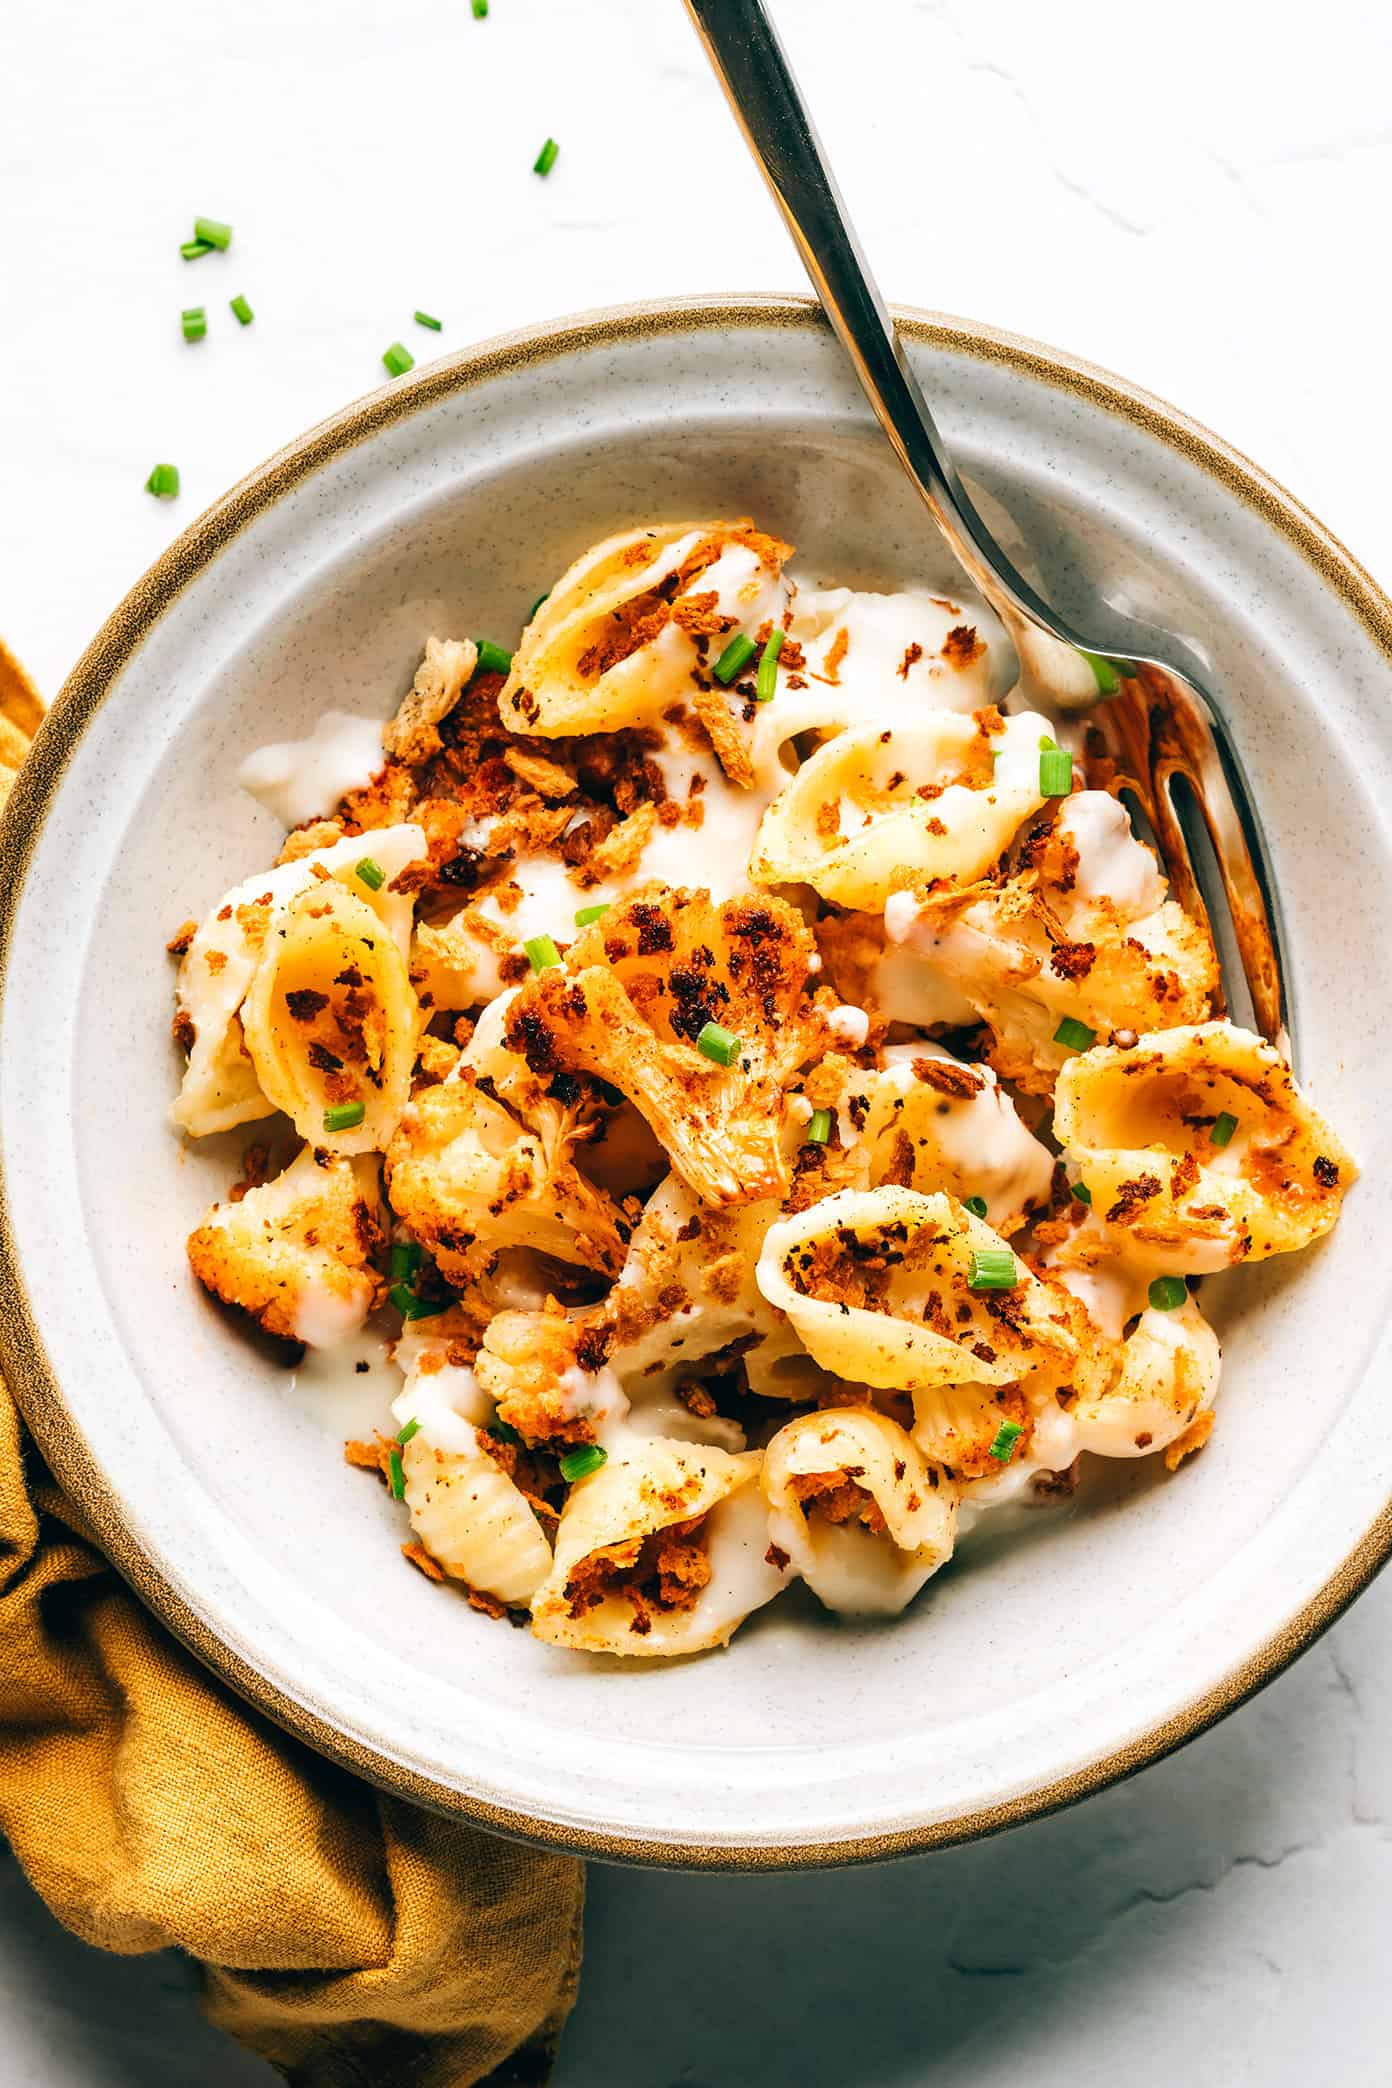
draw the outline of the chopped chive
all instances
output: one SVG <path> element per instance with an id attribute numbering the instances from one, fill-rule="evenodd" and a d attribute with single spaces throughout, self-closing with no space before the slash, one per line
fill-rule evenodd
<path id="1" fill-rule="evenodd" d="M 537 612 L 549 598 L 549 590 L 536 598 L 529 611 L 527 619 L 528 624 L 534 618 Z"/>
<path id="2" fill-rule="evenodd" d="M 1123 680 L 1139 679 L 1140 669 L 1135 662 L 1118 659 L 1111 659 L 1109 663 Z"/>
<path id="3" fill-rule="evenodd" d="M 576 928 L 583 928 L 602 918 L 610 909 L 612 902 L 603 902 L 584 907 L 576 911 L 574 921 Z"/>
<path id="4" fill-rule="evenodd" d="M 712 671 L 718 681 L 727 686 L 731 684 L 741 672 L 756 651 L 755 642 L 743 633 L 737 633 L 724 648 Z"/>
<path id="5" fill-rule="evenodd" d="M 1120 684 L 1119 674 L 1111 661 L 1100 655 L 1081 648 L 1080 655 L 1091 668 L 1101 694 L 1110 695 L 1115 694 Z"/>
<path id="6" fill-rule="evenodd" d="M 559 1460 L 560 1473 L 567 1483 L 573 1483 L 600 1469 L 607 1461 L 607 1453 L 603 1447 L 597 1444 L 587 1444 L 563 1455 Z"/>
<path id="7" fill-rule="evenodd" d="M 805 1134 L 805 1143 L 824 1145 L 829 1141 L 832 1125 L 832 1112 L 828 1109 L 816 1109 L 808 1124 Z"/>
<path id="8" fill-rule="evenodd" d="M 988 1454 L 1003 1465 L 1009 1463 L 1013 1456 L 1017 1442 L 1024 1432 L 1023 1427 L 1013 1422 L 1006 1422 L 1001 1424 L 993 1441 L 989 1447 Z"/>
<path id="9" fill-rule="evenodd" d="M 696 1038 L 697 1049 L 710 1060 L 724 1067 L 734 1065 L 742 1047 L 742 1040 L 718 1023 L 707 1021 Z"/>
<path id="10" fill-rule="evenodd" d="M 250 325 L 254 318 L 254 313 L 245 296 L 239 293 L 229 301 L 231 311 L 242 326 Z"/>
<path id="11" fill-rule="evenodd" d="M 193 342 L 205 337 L 207 329 L 206 311 L 204 307 L 185 308 L 181 314 L 181 320 L 183 336 L 186 342 Z"/>
<path id="12" fill-rule="evenodd" d="M 558 158 L 559 147 L 555 139 L 548 136 L 533 166 L 534 173 L 543 176 L 548 175 Z"/>
<path id="13" fill-rule="evenodd" d="M 412 1417 L 397 1434 L 396 1439 L 397 1444 L 403 1446 L 407 1444 L 420 1429 L 420 1422 Z"/>
<path id="14" fill-rule="evenodd" d="M 1015 1256 L 1010 1249 L 982 1249 L 972 1251 L 968 1279 L 968 1286 L 975 1290 L 1008 1290 L 1018 1286 L 1021 1278 Z"/>
<path id="15" fill-rule="evenodd" d="M 396 1500 L 403 1500 L 405 1496 L 404 1470 L 399 1450 L 393 1447 L 389 1456 L 390 1491 Z"/>
<path id="16" fill-rule="evenodd" d="M 1074 1051 L 1085 1051 L 1094 1043 L 1096 1032 L 1075 1018 L 1067 1017 L 1062 1020 L 1054 1034 L 1053 1041 L 1066 1049 Z"/>
<path id="17" fill-rule="evenodd" d="M 202 216 L 195 218 L 194 233 L 196 239 L 220 250 L 226 250 L 232 242 L 233 229 L 230 225 Z"/>
<path id="18" fill-rule="evenodd" d="M 381 360 L 391 376 L 395 378 L 409 371 L 414 365 L 415 359 L 401 343 L 395 341 L 382 354 Z"/>
<path id="19" fill-rule="evenodd" d="M 174 498 L 180 490 L 180 477 L 178 467 L 167 463 L 154 466 L 145 484 L 146 491 L 160 498 Z"/>
<path id="20" fill-rule="evenodd" d="M 474 19 L 482 20 L 487 18 L 489 10 L 489 0 L 472 0 L 472 14 Z"/>
<path id="21" fill-rule="evenodd" d="M 355 1128 L 363 1123 L 366 1111 L 365 1101 L 358 1100 L 325 1108 L 323 1118 L 323 1127 L 326 1132 L 339 1132 Z"/>
<path id="22" fill-rule="evenodd" d="M 1039 757 L 1039 789 L 1042 797 L 1062 797 L 1070 794 L 1072 787 L 1072 753 L 1056 746 L 1043 749 Z"/>
<path id="23" fill-rule="evenodd" d="M 761 703 L 771 702 L 776 694 L 777 682 L 777 662 L 784 643 L 785 634 L 782 628 L 776 627 L 772 631 L 761 655 L 756 678 L 756 700 Z"/>
<path id="24" fill-rule="evenodd" d="M 422 1299 L 411 1288 L 399 1283 L 391 1286 L 388 1293 L 390 1300 L 404 1320 L 411 1321 L 437 1316 L 449 1309 L 449 1300 Z"/>
<path id="25" fill-rule="evenodd" d="M 513 656 L 502 648 L 485 639 L 480 639 L 476 641 L 478 657 L 475 671 L 508 674 L 512 669 Z"/>
<path id="26" fill-rule="evenodd" d="M 443 322 L 438 318 L 417 309 L 413 315 L 415 322 L 426 329 L 437 332 L 442 331 Z"/>
<path id="27" fill-rule="evenodd" d="M 1085 1206 L 1092 1206 L 1092 1192 L 1086 1183 L 1080 1181 L 1070 1184 L 1070 1195 L 1077 1201 Z"/>
<path id="28" fill-rule="evenodd" d="M 1221 1148 L 1229 1144 L 1237 1128 L 1238 1122 L 1236 1116 L 1229 1112 L 1222 1112 L 1211 1126 L 1210 1136 L 1213 1146 Z"/>
<path id="29" fill-rule="evenodd" d="M 355 867 L 355 876 L 373 891 L 380 890 L 385 882 L 385 872 L 379 863 L 371 857 L 363 857 Z"/>
<path id="30" fill-rule="evenodd" d="M 535 973 L 540 973 L 546 969 L 560 965 L 562 961 L 551 936 L 542 935 L 524 941 L 524 950 Z"/>
<path id="31" fill-rule="evenodd" d="M 979 1196 L 971 1196 L 963 1200 L 963 1207 L 978 1218 L 983 1219 L 987 1218 L 988 1208 L 986 1200 Z"/>
<path id="32" fill-rule="evenodd" d="M 410 1283 L 418 1273 L 422 1264 L 423 1254 L 421 1246 L 413 1241 L 393 1242 L 390 1251 L 390 1274 L 393 1282 Z"/>
<path id="33" fill-rule="evenodd" d="M 1148 1302 L 1152 1308 L 1161 1311 L 1171 1311 L 1182 1307 L 1188 1300 L 1189 1293 L 1184 1278 L 1177 1276 L 1167 1275 L 1153 1279 L 1148 1288 Z"/>
<path id="34" fill-rule="evenodd" d="M 181 243 L 180 248 L 181 255 L 186 261 L 197 259 L 214 250 L 212 243 L 204 239 L 196 238 Z"/>
<path id="35" fill-rule="evenodd" d="M 495 1416 L 488 1424 L 487 1431 L 494 1439 L 517 1446 L 522 1446 L 524 1439 L 516 1428 Z"/>

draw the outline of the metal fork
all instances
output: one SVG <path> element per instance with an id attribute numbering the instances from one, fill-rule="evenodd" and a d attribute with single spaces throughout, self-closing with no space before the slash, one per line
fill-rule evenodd
<path id="1" fill-rule="evenodd" d="M 1151 826 L 1175 894 L 1187 909 L 1210 922 L 1231 987 L 1235 954 L 1258 1029 L 1289 1056 L 1289 967 L 1283 963 L 1279 907 L 1266 842 L 1237 751 L 1220 712 L 1197 678 L 1192 650 L 1178 637 L 1117 613 L 1106 603 L 1090 605 L 1082 631 L 1044 602 L 998 545 L 963 486 L 862 253 L 809 115 L 762 0 L 686 0 L 686 5 L 751 150 L 790 228 L 819 298 L 897 455 L 966 573 L 1006 626 L 1019 657 L 1024 692 L 1066 711 L 1087 708 L 1088 743 L 1113 763 L 1115 787 L 1132 791 Z M 1207 903 L 1201 885 L 1202 839 L 1192 812 L 1173 793 L 1176 778 L 1186 783 L 1207 834 L 1232 933 Z"/>

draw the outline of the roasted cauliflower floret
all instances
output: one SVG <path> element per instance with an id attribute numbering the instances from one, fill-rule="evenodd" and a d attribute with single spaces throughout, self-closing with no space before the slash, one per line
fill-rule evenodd
<path id="1" fill-rule="evenodd" d="M 717 908 L 703 892 L 651 886 L 611 909 L 572 945 L 564 965 L 550 966 L 522 987 L 508 1014 L 507 1041 L 542 1076 L 568 1070 L 592 1075 L 620 1089 L 648 1121 L 686 1182 L 711 1205 L 751 1202 L 785 1193 L 788 1175 L 780 1143 L 784 1088 L 821 1046 L 825 1026 L 806 992 L 814 946 L 796 910 L 776 898 L 737 898 Z"/>
<path id="2" fill-rule="evenodd" d="M 431 635 L 410 689 L 392 720 L 383 729 L 383 745 L 389 756 L 409 764 L 421 764 L 439 752 L 442 742 L 437 726 L 454 709 L 477 667 L 478 648 L 472 639 L 442 641 Z"/>
<path id="3" fill-rule="evenodd" d="M 889 935 L 921 953 L 959 989 L 991 1031 L 990 1062 L 1027 1092 L 1049 1093 L 1072 1047 L 1056 1035 L 1066 1021 L 1099 1036 L 1203 1020 L 1218 982 L 1217 962 L 1207 931 L 1169 898 L 1153 857 L 1132 835 L 1124 807 L 1102 792 L 1082 792 L 1069 799 L 1055 819 L 1039 819 L 1024 833 L 1005 882 L 986 881 L 969 888 L 896 895 L 886 906 Z"/>
<path id="4" fill-rule="evenodd" d="M 462 1289 L 476 1279 L 502 1248 L 527 1247 L 561 1261 L 615 1274 L 622 1262 L 628 1227 L 611 1199 L 577 1172 L 564 1136 L 549 1142 L 485 1090 L 474 1067 L 462 1061 L 447 1080 L 418 1092 L 405 1111 L 385 1156 L 388 1191 L 394 1210 L 428 1250 L 448 1283 Z"/>
<path id="5" fill-rule="evenodd" d="M 186 1242 L 193 1273 L 211 1293 L 255 1318 L 272 1336 L 313 1346 L 330 1346 L 356 1331 L 386 1288 L 373 1263 L 384 1243 L 375 1159 L 365 1156 L 350 1161 L 306 1146 L 280 1177 L 214 1208 Z"/>

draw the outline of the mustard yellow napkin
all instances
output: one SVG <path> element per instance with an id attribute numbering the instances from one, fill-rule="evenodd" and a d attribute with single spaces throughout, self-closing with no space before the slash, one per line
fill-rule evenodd
<path id="1" fill-rule="evenodd" d="M 85 1941 L 125 1954 L 178 1946 L 203 1961 L 209 2015 L 301 2088 L 466 2088 L 466 2083 L 544 2083 L 578 1975 L 583 1884 L 578 1863 L 533 1852 L 381 1795 L 284 1734 L 223 1688 L 142 1609 L 42 1466 L 7 1390 L 0 1383 L 0 1828 L 52 1912 Z M 0 800 L 7 794 L 40 708 L 20 670 L 0 645 Z"/>

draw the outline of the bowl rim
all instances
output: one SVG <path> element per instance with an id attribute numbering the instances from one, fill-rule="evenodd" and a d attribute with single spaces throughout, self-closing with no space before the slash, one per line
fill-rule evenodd
<path id="1" fill-rule="evenodd" d="M 220 1679 L 257 1710 L 324 1756 L 391 1793 L 493 1831 L 580 1856 L 693 1870 L 768 1871 L 879 1861 L 971 1840 L 1057 1811 L 1145 1768 L 1207 1730 L 1273 1679 L 1336 1620 L 1392 1555 L 1392 1498 L 1315 1595 L 1256 1651 L 1223 1678 L 1129 1744 L 1043 1786 L 988 1807 L 884 1834 L 792 1845 L 691 1845 L 571 1827 L 493 1804 L 395 1763 L 299 1703 L 222 1642 L 169 1583 L 129 1530 L 117 1499 L 65 1405 L 20 1273 L 4 1185 L 0 1178 L 0 1369 L 52 1473 L 83 1515 L 100 1548 L 146 1606 Z M 13 915 L 34 845 L 78 740 L 142 639 L 186 586 L 251 522 L 330 459 L 446 396 L 592 346 L 705 329 L 827 327 L 816 300 L 801 294 L 714 293 L 592 310 L 497 335 L 363 396 L 277 451 L 194 520 L 135 583 L 80 656 L 43 722 L 0 822 L 0 1017 L 3 1013 Z M 1212 432 L 1154 395 L 1081 358 L 981 323 L 896 304 L 894 315 L 908 341 L 1002 366 L 1031 381 L 1073 394 L 1178 451 L 1254 511 L 1313 567 L 1392 663 L 1392 602 L 1345 546 L 1278 482 Z"/>

